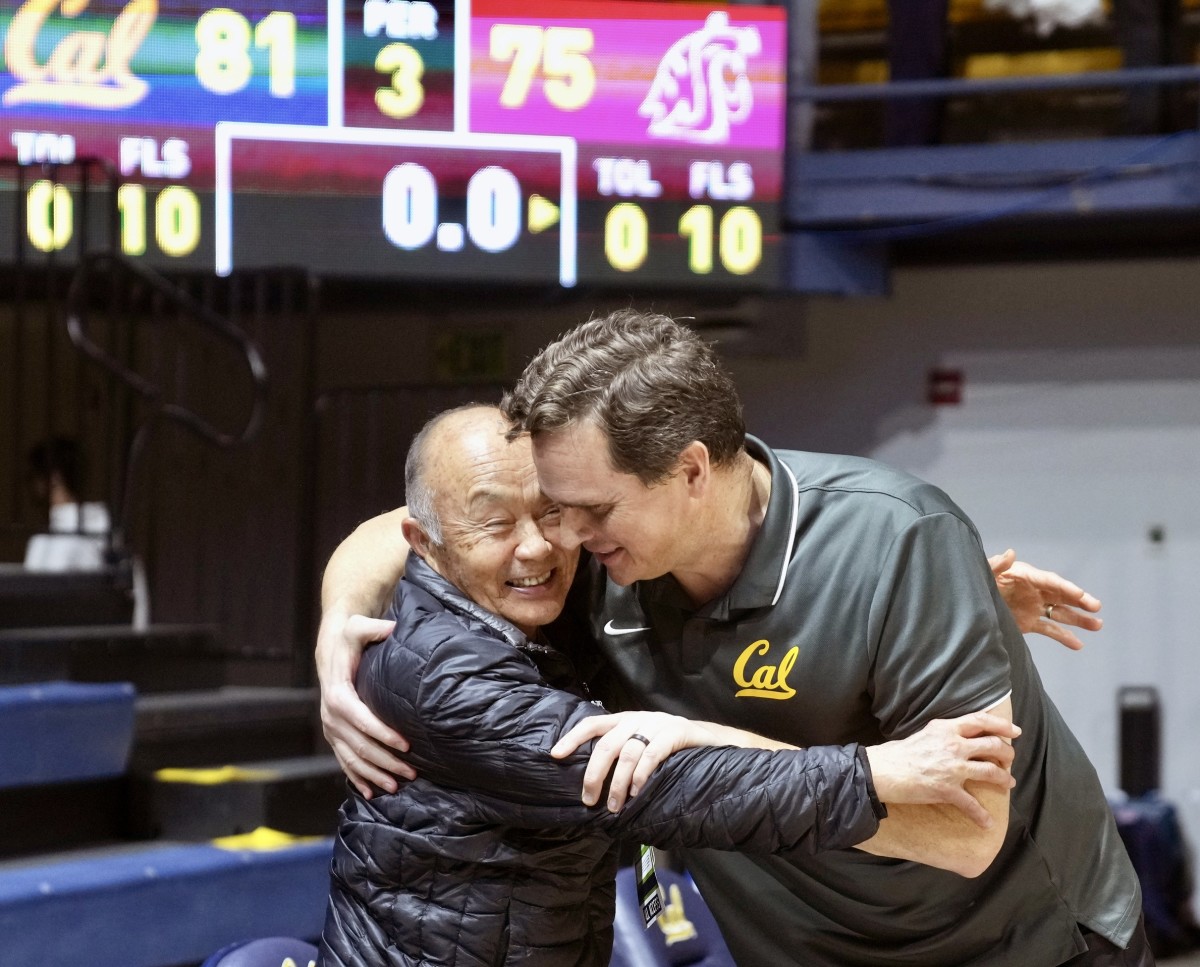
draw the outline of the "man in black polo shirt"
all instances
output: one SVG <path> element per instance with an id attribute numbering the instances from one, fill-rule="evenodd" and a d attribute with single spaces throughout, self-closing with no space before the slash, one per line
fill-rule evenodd
<path id="1" fill-rule="evenodd" d="M 1140 892 L 1093 770 L 1041 686 L 1020 631 L 1001 598 L 972 523 L 941 491 L 906 475 L 858 458 L 773 451 L 745 435 L 736 393 L 707 344 L 670 319 L 627 312 L 585 324 L 553 343 L 532 362 L 506 403 L 510 418 L 532 434 L 540 486 L 562 509 L 563 541 L 583 543 L 596 569 L 589 621 L 605 662 L 589 671 L 607 695 L 624 694 L 631 704 L 715 720 L 800 746 L 875 741 L 908 735 L 928 720 L 988 708 L 1021 724 L 1012 794 L 972 789 L 995 820 L 984 830 L 948 807 L 896 807 L 883 823 L 874 848 L 913 863 L 846 849 L 811 858 L 756 858 L 689 852 L 685 857 L 740 964 L 798 963 L 836 967 L 879 964 L 966 965 L 1152 964 L 1140 922 Z M 619 718 L 599 745 L 600 775 L 617 752 L 637 779 L 643 743 L 626 741 L 636 727 Z"/>

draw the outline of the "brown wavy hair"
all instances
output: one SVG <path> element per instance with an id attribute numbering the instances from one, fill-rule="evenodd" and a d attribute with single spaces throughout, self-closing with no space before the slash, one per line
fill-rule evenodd
<path id="1" fill-rule="evenodd" d="M 606 434 L 612 465 L 621 472 L 634 474 L 648 487 L 671 476 L 681 451 L 695 440 L 704 443 L 715 466 L 731 461 L 744 447 L 745 428 L 742 405 L 732 379 L 721 364 L 712 346 L 684 324 L 665 315 L 626 309 L 583 323 L 549 344 L 529 364 L 515 386 L 501 401 L 501 408 L 513 424 L 513 434 L 528 431 L 532 436 L 560 429 L 576 421 L 590 418 Z"/>

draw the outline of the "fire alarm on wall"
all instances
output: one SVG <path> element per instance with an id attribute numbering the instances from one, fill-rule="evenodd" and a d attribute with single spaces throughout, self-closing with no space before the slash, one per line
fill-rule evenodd
<path id="1" fill-rule="evenodd" d="M 928 396 L 928 402 L 933 405 L 956 405 L 962 403 L 963 375 L 962 370 L 936 367 L 929 371 L 927 388 Z"/>

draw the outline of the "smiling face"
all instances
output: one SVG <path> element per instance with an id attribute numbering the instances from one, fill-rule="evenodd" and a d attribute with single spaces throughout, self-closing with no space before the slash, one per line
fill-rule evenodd
<path id="1" fill-rule="evenodd" d="M 559 541 L 559 510 L 540 490 L 527 436 L 508 443 L 504 438 L 505 423 L 495 409 L 479 408 L 451 415 L 427 442 L 428 463 L 425 470 L 442 529 L 442 544 L 434 544 L 413 521 L 406 522 L 405 533 L 414 549 L 434 569 L 480 606 L 502 617 L 529 635 L 559 615 L 579 561 L 577 548 L 567 549 Z"/>
<path id="2" fill-rule="evenodd" d="M 594 422 L 584 420 L 553 431 L 537 434 L 532 449 L 543 492 L 561 507 L 561 540 L 568 546 L 582 545 L 604 565 L 611 580 L 620 585 L 656 578 L 678 568 L 688 555 L 687 529 L 696 504 L 690 448 L 686 451 L 676 472 L 661 482 L 647 487 L 637 476 L 612 468 L 605 435 Z"/>

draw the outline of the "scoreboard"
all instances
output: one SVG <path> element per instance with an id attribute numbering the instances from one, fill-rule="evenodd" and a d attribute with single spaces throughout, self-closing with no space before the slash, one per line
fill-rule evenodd
<path id="1" fill-rule="evenodd" d="M 81 248 L 81 160 L 98 158 L 113 172 L 120 249 L 153 265 L 228 272 L 248 268 L 301 266 L 325 275 L 423 280 L 768 289 L 779 286 L 787 64 L 785 8 L 630 0 L 328 0 L 288 3 L 254 0 L 221 6 L 144 1 L 28 0 L 0 9 L 0 159 L 0 261 L 14 261 L 18 246 L 69 256 Z"/>

